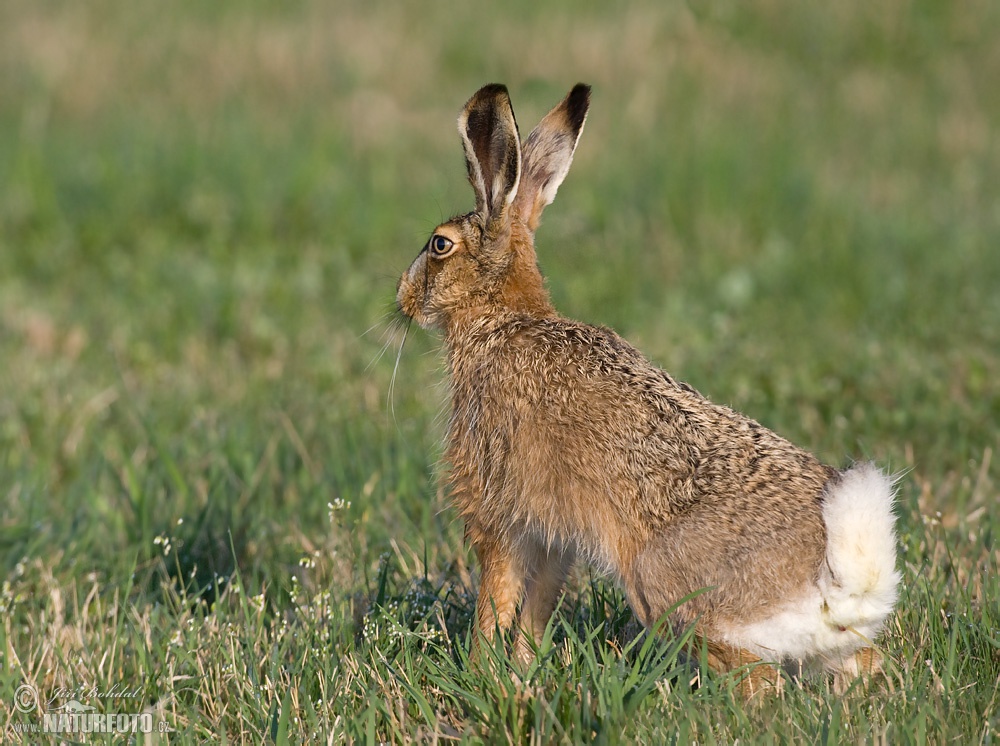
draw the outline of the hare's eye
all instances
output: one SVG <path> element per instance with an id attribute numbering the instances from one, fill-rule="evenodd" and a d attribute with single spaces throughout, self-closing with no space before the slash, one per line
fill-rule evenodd
<path id="1" fill-rule="evenodd" d="M 441 235 L 433 235 L 429 242 L 430 252 L 436 257 L 440 258 L 449 254 L 452 250 L 454 246 L 453 241 Z"/>

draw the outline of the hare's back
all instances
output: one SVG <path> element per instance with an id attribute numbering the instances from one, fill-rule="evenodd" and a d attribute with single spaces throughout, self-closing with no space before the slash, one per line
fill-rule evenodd
<path id="1" fill-rule="evenodd" d="M 512 389 L 498 397 L 498 403 L 521 402 L 522 424 L 529 428 L 523 441 L 531 441 L 535 451 L 544 450 L 549 463 L 568 459 L 580 470 L 593 471 L 605 480 L 628 482 L 616 491 L 639 500 L 647 519 L 662 521 L 697 504 L 710 504 L 730 518 L 734 513 L 763 512 L 819 517 L 823 490 L 836 471 L 757 422 L 729 408 L 711 402 L 692 387 L 671 377 L 610 329 L 557 319 L 525 328 L 513 340 L 512 368 L 505 377 Z M 542 441 L 554 441 L 557 448 L 548 448 Z"/>

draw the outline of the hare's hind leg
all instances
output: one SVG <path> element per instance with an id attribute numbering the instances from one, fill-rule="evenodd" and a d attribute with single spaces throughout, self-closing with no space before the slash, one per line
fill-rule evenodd
<path id="1" fill-rule="evenodd" d="M 741 671 L 742 676 L 738 685 L 738 692 L 746 701 L 758 701 L 769 694 L 780 694 L 783 688 L 783 679 L 780 672 L 772 665 L 763 662 L 761 658 L 745 650 L 728 644 L 706 639 L 702 637 L 696 637 L 692 644 L 696 653 L 703 647 L 706 652 L 706 661 L 710 668 L 718 673 Z"/>
<path id="2" fill-rule="evenodd" d="M 547 548 L 539 546 L 532 552 L 527 565 L 529 569 L 524 602 L 522 608 L 514 647 L 517 657 L 527 665 L 535 656 L 529 641 L 529 635 L 536 645 L 540 644 L 547 624 L 554 610 L 574 560 L 574 552 L 570 549 Z"/>
<path id="3" fill-rule="evenodd" d="M 848 656 L 834 666 L 833 688 L 835 693 L 843 695 L 857 679 L 861 678 L 863 683 L 867 684 L 883 671 L 882 654 L 873 648 L 865 647 Z"/>

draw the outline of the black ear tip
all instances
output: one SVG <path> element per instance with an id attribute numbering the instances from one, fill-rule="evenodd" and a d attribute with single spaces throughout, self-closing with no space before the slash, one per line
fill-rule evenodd
<path id="1" fill-rule="evenodd" d="M 506 85 L 498 83 L 493 83 L 482 86 L 474 95 L 472 99 L 494 99 L 500 96 L 505 96 L 509 99 L 509 94 Z"/>
<path id="2" fill-rule="evenodd" d="M 590 101 L 591 88 L 588 84 L 577 83 L 566 97 L 566 108 L 569 120 L 575 129 L 579 129 L 582 125 L 589 109 Z"/>

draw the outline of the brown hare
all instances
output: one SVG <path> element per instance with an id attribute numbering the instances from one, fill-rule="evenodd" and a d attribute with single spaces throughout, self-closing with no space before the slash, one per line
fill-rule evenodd
<path id="1" fill-rule="evenodd" d="M 540 639 L 575 557 L 594 563 L 620 582 L 636 615 L 648 628 L 690 594 L 703 590 L 673 610 L 668 621 L 678 629 L 693 625 L 712 669 L 724 671 L 763 661 L 799 670 L 832 671 L 840 687 L 881 665 L 872 642 L 897 599 L 892 480 L 869 463 L 842 471 L 829 466 L 743 415 L 713 403 L 653 365 L 612 330 L 564 319 L 553 308 L 535 257 L 534 232 L 568 170 L 588 112 L 591 88 L 578 83 L 521 144 L 507 89 L 497 84 L 482 87 L 467 103 L 458 120 L 476 209 L 439 225 L 398 284 L 397 303 L 404 315 L 443 332 L 451 386 L 451 411 L 446 458 L 452 495 L 482 569 L 473 649 L 516 624 L 518 655 L 532 655 L 524 634 Z M 740 686 L 745 694 L 782 683 L 774 666 L 749 666 Z"/>

